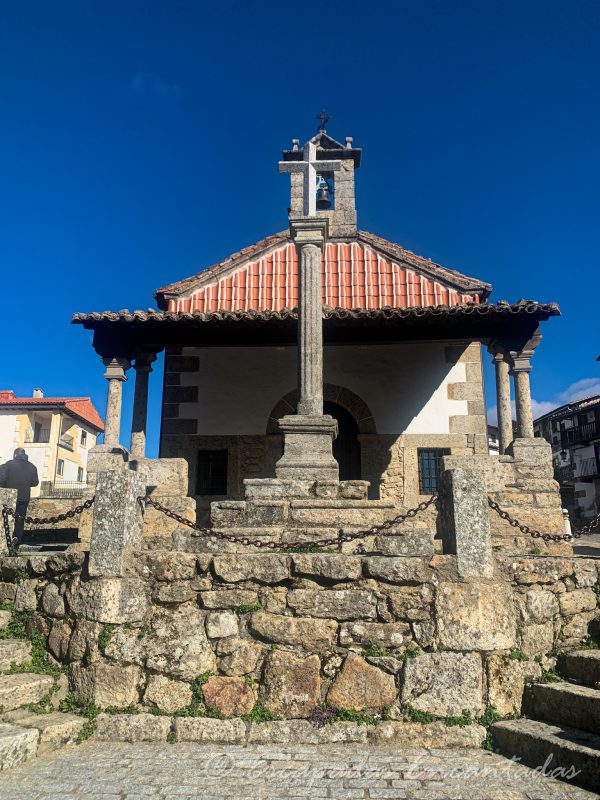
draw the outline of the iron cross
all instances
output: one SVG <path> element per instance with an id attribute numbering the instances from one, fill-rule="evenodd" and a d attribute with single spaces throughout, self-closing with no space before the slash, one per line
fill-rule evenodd
<path id="1" fill-rule="evenodd" d="M 332 119 L 325 109 L 322 109 L 320 113 L 315 118 L 321 121 L 317 130 L 325 132 L 327 123 Z"/>
<path id="2" fill-rule="evenodd" d="M 317 174 L 321 173 L 339 171 L 341 167 L 341 160 L 335 160 L 325 161 L 321 160 L 317 161 L 317 149 L 313 141 L 308 141 L 303 148 L 303 161 L 279 162 L 279 173 L 303 173 L 303 216 L 308 217 L 315 217 L 317 213 L 316 208 Z"/>

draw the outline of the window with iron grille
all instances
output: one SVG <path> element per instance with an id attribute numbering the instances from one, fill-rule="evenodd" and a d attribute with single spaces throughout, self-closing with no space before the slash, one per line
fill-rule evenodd
<path id="1" fill-rule="evenodd" d="M 196 491 L 197 495 L 227 495 L 228 450 L 224 449 L 222 450 L 202 450 L 198 452 L 197 484 Z"/>
<path id="2" fill-rule="evenodd" d="M 442 466 L 442 457 L 450 454 L 449 448 L 418 448 L 419 481 L 419 490 L 421 494 L 430 494 L 434 493 L 438 490 L 439 478 Z"/>

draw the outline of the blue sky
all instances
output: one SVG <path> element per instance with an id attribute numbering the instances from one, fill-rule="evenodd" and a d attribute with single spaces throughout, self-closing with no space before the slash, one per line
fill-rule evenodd
<path id="1" fill-rule="evenodd" d="M 559 301 L 564 317 L 544 325 L 544 340 L 534 360 L 532 391 L 540 412 L 577 395 L 600 392 L 598 317 L 598 237 L 600 169 L 600 5 L 596 2 L 449 2 L 440 0 L 285 4 L 268 2 L 22 2 L 0 8 L 0 259 L 3 289 L 0 384 L 26 396 L 38 385 L 49 395 L 90 395 L 103 413 L 106 384 L 88 333 L 69 324 L 72 311 L 151 307 L 156 287 L 188 275 L 285 226 L 289 181 L 277 173 L 276 161 L 294 136 L 306 140 L 315 130 L 314 116 L 324 105 L 333 116 L 327 130 L 338 139 L 350 134 L 365 153 L 357 181 L 359 225 L 445 265 L 494 283 L 493 299 Z M 150 436 L 154 453 L 158 428 L 160 382 L 155 375 L 151 392 Z M 126 388 L 126 427 L 132 380 Z"/>

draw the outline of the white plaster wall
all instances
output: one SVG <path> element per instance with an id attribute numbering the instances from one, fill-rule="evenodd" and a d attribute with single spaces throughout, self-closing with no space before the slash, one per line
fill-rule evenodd
<path id="1" fill-rule="evenodd" d="M 16 446 L 16 426 L 17 416 L 13 411 L 4 409 L 0 411 L 0 463 L 4 463 L 12 458 L 14 450 Z"/>
<path id="2" fill-rule="evenodd" d="M 462 382 L 466 379 L 465 364 L 446 364 L 444 344 L 436 342 L 362 346 L 331 346 L 324 349 L 324 380 L 351 390 L 364 400 L 373 414 L 378 434 L 449 434 L 449 416 L 468 414 L 467 401 L 448 399 L 447 383 Z M 294 347 L 250 347 L 246 348 L 185 348 L 185 354 L 200 356 L 199 373 L 181 373 L 181 386 L 199 385 L 199 403 L 180 403 L 179 417 L 199 419 L 198 433 L 205 435 L 261 435 L 265 433 L 268 418 L 275 404 L 296 385 L 296 359 Z"/>

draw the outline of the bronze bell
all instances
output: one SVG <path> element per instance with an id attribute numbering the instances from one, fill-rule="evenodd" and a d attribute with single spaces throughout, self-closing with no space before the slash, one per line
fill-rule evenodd
<path id="1" fill-rule="evenodd" d="M 317 190 L 316 207 L 319 210 L 327 210 L 331 208 L 331 201 L 329 197 L 329 192 L 327 186 L 322 186 Z"/>

